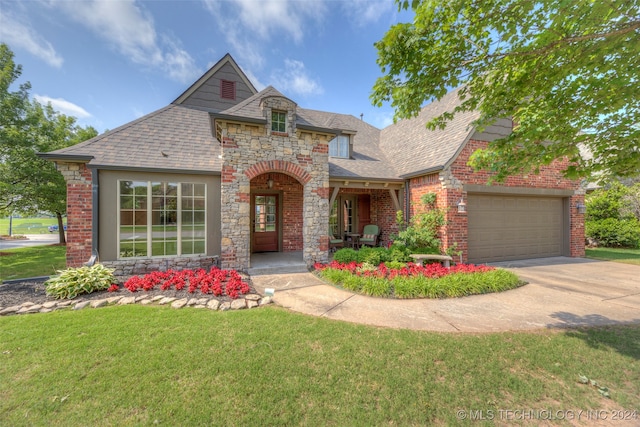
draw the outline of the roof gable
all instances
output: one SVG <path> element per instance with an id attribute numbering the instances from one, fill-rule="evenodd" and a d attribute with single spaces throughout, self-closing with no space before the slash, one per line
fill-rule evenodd
<path id="1" fill-rule="evenodd" d="M 248 98 L 257 93 L 256 89 L 244 73 L 230 55 L 228 53 L 212 67 L 173 102 L 174 104 L 206 109 L 213 111 L 220 111 L 228 108 Z"/>

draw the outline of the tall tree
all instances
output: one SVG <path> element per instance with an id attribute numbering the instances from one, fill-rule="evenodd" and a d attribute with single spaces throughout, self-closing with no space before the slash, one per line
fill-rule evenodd
<path id="1" fill-rule="evenodd" d="M 66 184 L 62 176 L 56 169 L 54 164 L 38 157 L 36 153 L 50 151 L 72 145 L 97 135 L 97 131 L 90 126 L 85 128 L 76 125 L 76 119 L 57 112 L 49 105 L 44 106 L 35 101 L 28 101 L 28 84 L 21 86 L 19 92 L 11 93 L 7 90 L 20 75 L 21 68 L 13 63 L 13 55 L 5 44 L 0 46 L 0 70 L 9 70 L 0 76 L 0 100 L 7 99 L 14 107 L 9 113 L 0 115 L 0 143 L 0 211 L 30 214 L 41 212 L 47 212 L 57 216 L 61 243 L 65 243 L 63 216 L 66 212 Z"/>
<path id="2" fill-rule="evenodd" d="M 564 173 L 571 177 L 633 176 L 640 173 L 640 14 L 639 0 L 598 0 L 576 1 L 548 0 L 396 0 L 400 10 L 412 10 L 415 15 L 412 23 L 395 24 L 376 45 L 383 76 L 376 81 L 371 97 L 375 106 L 390 101 L 395 110 L 395 119 L 415 116 L 427 101 L 441 98 L 452 88 L 461 86 L 462 104 L 427 123 L 428 128 L 442 128 L 457 112 L 475 110 L 481 114 L 476 124 L 481 129 L 501 117 L 511 117 L 514 122 L 513 132 L 507 137 L 495 141 L 472 157 L 471 166 L 496 172 L 496 179 L 523 172 L 534 171 L 558 158 L 567 157 L 572 163 Z"/>

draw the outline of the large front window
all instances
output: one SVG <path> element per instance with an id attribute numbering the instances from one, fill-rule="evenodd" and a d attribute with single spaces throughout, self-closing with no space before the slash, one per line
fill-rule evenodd
<path id="1" fill-rule="evenodd" d="M 145 181 L 123 181 L 119 182 L 119 224 L 118 245 L 120 258 L 160 256 L 175 256 L 197 254 L 204 254 L 206 250 L 206 184 Z"/>
<path id="2" fill-rule="evenodd" d="M 348 158 L 350 157 L 349 148 L 349 136 L 345 135 L 339 135 L 330 141 L 329 146 L 329 157 L 335 157 Z"/>

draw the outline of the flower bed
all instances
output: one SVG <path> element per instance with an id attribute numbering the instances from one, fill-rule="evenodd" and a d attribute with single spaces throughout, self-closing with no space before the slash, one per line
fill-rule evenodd
<path id="1" fill-rule="evenodd" d="M 333 261 L 328 264 L 315 263 L 314 267 L 318 275 L 332 283 L 346 289 L 372 296 L 404 298 L 433 298 L 456 297 L 502 291 L 515 288 L 524 284 L 516 275 L 508 271 L 483 265 L 461 264 L 446 268 L 439 264 L 429 264 L 424 266 L 413 263 L 408 263 L 404 266 L 399 268 L 389 268 L 383 263 L 376 267 L 370 264 L 353 262 L 343 263 Z"/>
<path id="2" fill-rule="evenodd" d="M 124 287 L 131 292 L 144 291 L 152 291 L 156 286 L 163 290 L 170 290 L 172 287 L 179 291 L 185 289 L 190 293 L 194 293 L 197 291 L 203 294 L 212 294 L 215 296 L 221 296 L 225 295 L 233 299 L 250 292 L 250 287 L 242 278 L 238 272 L 234 270 L 222 270 L 214 266 L 209 272 L 203 269 L 174 271 L 176 270 L 168 270 L 164 272 L 153 272 L 143 276 L 134 276 L 130 278 L 125 282 Z M 118 290 L 110 288 L 109 292 Z"/>

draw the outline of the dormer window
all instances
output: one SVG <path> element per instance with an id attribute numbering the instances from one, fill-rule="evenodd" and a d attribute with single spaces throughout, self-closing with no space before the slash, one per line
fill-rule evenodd
<path id="1" fill-rule="evenodd" d="M 280 111 L 272 111 L 272 118 L 271 129 L 273 132 L 286 133 L 286 116 L 287 116 L 286 112 Z"/>
<path id="2" fill-rule="evenodd" d="M 236 83 L 233 81 L 221 80 L 220 84 L 221 86 L 221 98 L 224 99 L 231 100 L 235 100 L 236 98 Z"/>
<path id="3" fill-rule="evenodd" d="M 349 135 L 339 135 L 330 141 L 329 146 L 329 156 L 331 157 L 350 158 L 350 140 Z"/>

